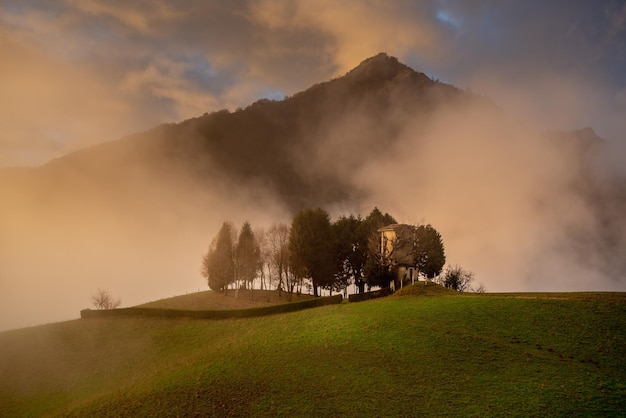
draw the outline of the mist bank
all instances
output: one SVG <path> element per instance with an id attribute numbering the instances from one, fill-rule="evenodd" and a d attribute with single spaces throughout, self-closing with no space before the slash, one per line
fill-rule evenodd
<path id="1" fill-rule="evenodd" d="M 482 96 L 435 81 L 385 55 L 377 55 L 345 75 L 279 101 L 262 100 L 235 112 L 218 111 L 174 124 L 164 124 L 153 129 L 67 155 L 38 168 L 2 170 L 0 176 L 3 204 L 0 210 L 0 241 L 1 329 L 78 317 L 79 311 L 90 306 L 90 296 L 99 288 L 106 288 L 126 306 L 206 288 L 200 273 L 200 260 L 224 219 L 238 225 L 247 220 L 256 228 L 289 221 L 302 208 L 321 206 L 334 215 L 367 214 L 375 205 L 404 223 L 431 223 L 441 233 L 449 262 L 471 270 L 489 291 L 626 290 L 624 275 L 626 186 L 617 161 L 621 161 L 611 142 L 597 137 L 591 128 L 565 133 L 547 132 L 533 121 L 515 117 Z"/>

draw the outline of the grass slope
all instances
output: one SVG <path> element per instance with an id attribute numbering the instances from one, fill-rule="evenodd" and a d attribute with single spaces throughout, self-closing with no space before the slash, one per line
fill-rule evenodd
<path id="1" fill-rule="evenodd" d="M 165 309 L 198 310 L 224 310 L 243 309 L 261 307 L 285 303 L 290 302 L 285 292 L 278 293 L 277 291 L 249 290 L 244 289 L 237 292 L 234 290 L 229 290 L 225 293 L 214 292 L 210 290 L 158 300 L 137 306 L 138 307 Z M 291 302 L 313 298 L 313 296 L 302 294 L 301 295 L 293 294 Z"/>
<path id="2" fill-rule="evenodd" d="M 504 415 L 563 416 L 570 415 L 623 416 L 626 412 L 626 298 L 624 294 L 596 294 L 588 298 L 501 297 L 497 295 L 424 297 L 408 295 L 333 306 L 261 318 L 215 321 L 126 318 L 80 320 L 0 333 L 0 415 L 159 416 L 327 416 Z"/>

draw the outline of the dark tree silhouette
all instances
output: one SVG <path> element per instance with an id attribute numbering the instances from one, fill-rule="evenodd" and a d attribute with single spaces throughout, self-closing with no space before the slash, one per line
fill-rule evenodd
<path id="1" fill-rule="evenodd" d="M 396 271 L 391 258 L 380 252 L 380 238 L 378 230 L 383 227 L 392 224 L 398 223 L 392 216 L 387 213 L 383 214 L 376 206 L 364 220 L 362 227 L 367 238 L 367 258 L 364 270 L 364 282 L 371 286 L 389 287 L 390 280 L 396 277 Z M 363 288 L 359 288 L 360 292 L 364 292 L 364 283 Z"/>
<path id="2" fill-rule="evenodd" d="M 442 278 L 442 283 L 445 287 L 462 292 L 470 289 L 470 286 L 474 279 L 474 273 L 465 270 L 461 267 L 457 265 L 455 266 L 448 266 L 445 271 Z"/>
<path id="3" fill-rule="evenodd" d="M 358 287 L 360 293 L 364 292 L 365 280 L 364 282 L 365 267 L 368 253 L 367 246 L 368 242 L 367 233 L 363 218 L 350 215 L 349 217 L 341 216 L 333 225 L 334 234 L 336 242 L 335 247 L 337 270 L 337 287 L 344 288 L 352 282 Z"/>
<path id="4" fill-rule="evenodd" d="M 329 214 L 321 208 L 307 209 L 300 212 L 294 217 L 289 238 L 289 246 L 292 271 L 297 278 L 307 278 L 311 280 L 315 296 L 319 296 L 318 287 L 326 286 L 334 280 L 334 261 L 332 232 Z"/>
<path id="5" fill-rule="evenodd" d="M 445 264 L 446 258 L 442 238 L 438 231 L 429 224 L 419 226 L 415 228 L 414 249 L 414 253 L 415 265 L 422 274 L 431 279 L 440 274 Z"/>
<path id="6" fill-rule="evenodd" d="M 368 235 L 377 235 L 377 231 L 381 228 L 388 225 L 398 223 L 391 215 L 387 213 L 383 214 L 376 206 L 364 220 L 364 227 L 366 228 Z"/>
<path id="7" fill-rule="evenodd" d="M 242 226 L 237 243 L 235 247 L 235 262 L 236 280 L 241 282 L 247 287 L 251 287 L 252 283 L 257 276 L 257 274 L 261 267 L 261 259 L 260 248 L 249 223 L 246 221 Z"/>

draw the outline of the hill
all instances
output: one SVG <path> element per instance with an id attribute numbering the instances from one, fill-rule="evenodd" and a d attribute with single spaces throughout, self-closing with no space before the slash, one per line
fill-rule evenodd
<path id="1" fill-rule="evenodd" d="M 255 289 L 253 290 L 244 289 L 237 292 L 230 290 L 224 294 L 211 291 L 205 291 L 162 299 L 136 306 L 141 307 L 164 309 L 207 310 L 242 309 L 260 307 L 289 302 L 287 295 L 284 291 L 280 294 L 276 290 L 268 291 Z M 305 300 L 314 297 L 311 295 L 303 294 L 299 295 L 295 294 L 292 297 L 292 301 Z"/>
<path id="2" fill-rule="evenodd" d="M 407 296 L 458 296 L 462 294 L 457 291 L 453 290 L 432 282 L 419 281 L 413 285 L 405 286 L 394 293 L 394 297 Z"/>
<path id="3" fill-rule="evenodd" d="M 80 320 L 0 333 L 0 402 L 3 416 L 50 415 L 111 416 L 355 416 L 464 416 L 471 415 L 564 416 L 569 415 L 622 416 L 626 410 L 626 313 L 623 294 L 616 301 L 598 294 L 586 300 L 542 298 L 501 297 L 497 295 L 434 297 L 408 296 L 384 298 L 360 303 L 344 304 L 261 318 L 215 321 L 126 318 Z"/>

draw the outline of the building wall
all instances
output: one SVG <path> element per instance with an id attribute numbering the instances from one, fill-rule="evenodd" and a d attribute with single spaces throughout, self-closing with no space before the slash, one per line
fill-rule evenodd
<path id="1" fill-rule="evenodd" d="M 393 242 L 396 237 L 396 232 L 392 230 L 381 231 L 381 242 L 380 246 L 381 250 L 381 254 L 384 256 L 390 254 L 393 249 Z"/>

